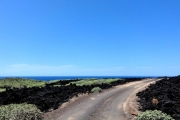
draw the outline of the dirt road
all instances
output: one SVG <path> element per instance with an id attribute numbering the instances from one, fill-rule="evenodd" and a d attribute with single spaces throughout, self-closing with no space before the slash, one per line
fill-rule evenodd
<path id="1" fill-rule="evenodd" d="M 101 93 L 86 95 L 80 97 L 75 100 L 70 101 L 72 102 L 67 103 L 60 108 L 56 110 L 46 114 L 45 120 L 125 120 L 129 119 L 127 118 L 124 110 L 126 106 L 126 102 L 130 95 L 139 89 L 148 84 L 151 82 L 156 81 L 156 79 L 147 79 L 147 80 L 132 82 L 122 85 L 117 86 L 107 90 L 105 90 Z"/>

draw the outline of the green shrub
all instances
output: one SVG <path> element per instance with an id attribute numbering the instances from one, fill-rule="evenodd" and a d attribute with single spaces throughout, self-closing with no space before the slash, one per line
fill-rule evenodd
<path id="1" fill-rule="evenodd" d="M 99 92 L 102 92 L 102 89 L 99 87 L 95 87 L 90 91 L 93 93 L 97 92 L 95 93 Z"/>
<path id="2" fill-rule="evenodd" d="M 36 106 L 32 104 L 23 103 L 21 104 L 12 104 L 1 106 L 0 107 L 0 120 L 42 120 L 42 113 Z"/>
<path id="3" fill-rule="evenodd" d="M 148 110 L 142 113 L 135 118 L 138 120 L 174 120 L 170 115 L 166 115 L 168 114 L 162 112 L 162 111 L 157 110 L 151 111 L 153 110 Z"/>

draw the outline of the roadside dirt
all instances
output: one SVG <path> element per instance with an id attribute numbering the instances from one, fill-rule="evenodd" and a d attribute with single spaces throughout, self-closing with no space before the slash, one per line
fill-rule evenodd
<path id="1" fill-rule="evenodd" d="M 127 116 L 126 115 L 127 119 L 131 120 L 135 120 L 135 117 L 142 112 L 138 110 L 140 106 L 138 102 L 137 102 L 139 98 L 136 96 L 136 92 L 137 93 L 145 89 L 151 84 L 155 84 L 156 81 L 161 80 L 159 79 L 155 79 L 157 80 L 155 81 L 153 81 L 148 83 L 140 87 L 139 86 L 135 86 L 139 89 L 137 89 L 129 96 L 124 104 L 124 111 Z"/>
<path id="2" fill-rule="evenodd" d="M 147 80 L 132 82 L 122 85 L 116 86 L 112 88 L 105 90 L 101 93 L 79 95 L 79 97 L 75 97 L 68 102 L 63 104 L 58 109 L 44 114 L 44 120 L 131 120 L 135 117 L 130 114 L 138 107 L 138 106 L 136 102 L 137 97 L 136 99 L 135 93 L 144 88 L 151 83 L 155 81 L 157 81 L 157 79 L 145 79 Z M 133 101 L 135 102 L 130 102 Z"/>

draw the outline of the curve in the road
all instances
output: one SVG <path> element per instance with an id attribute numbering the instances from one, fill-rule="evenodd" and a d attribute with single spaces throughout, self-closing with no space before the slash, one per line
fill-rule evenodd
<path id="1" fill-rule="evenodd" d="M 141 87 L 150 83 L 157 80 L 158 79 L 145 79 L 147 80 L 132 82 L 122 85 L 116 86 L 110 89 L 106 90 L 105 89 L 102 93 L 96 94 L 91 94 L 81 99 L 75 101 L 66 106 L 66 107 L 58 109 L 55 113 L 52 112 L 47 114 L 46 119 L 49 120 L 127 120 L 126 114 L 124 111 L 124 105 L 128 98 L 130 96 Z"/>

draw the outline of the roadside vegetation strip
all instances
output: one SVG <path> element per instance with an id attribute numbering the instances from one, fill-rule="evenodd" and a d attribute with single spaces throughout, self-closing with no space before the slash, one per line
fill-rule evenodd
<path id="1" fill-rule="evenodd" d="M 141 106 L 140 105 L 140 109 L 141 111 L 152 110 L 159 110 L 167 114 L 172 116 L 172 117 L 176 119 L 180 119 L 180 101 L 179 103 L 180 97 L 180 76 L 175 77 L 165 78 L 159 81 L 158 81 L 154 84 L 148 85 L 150 86 L 146 89 L 136 94 L 139 98 L 138 102 L 139 102 Z"/>

